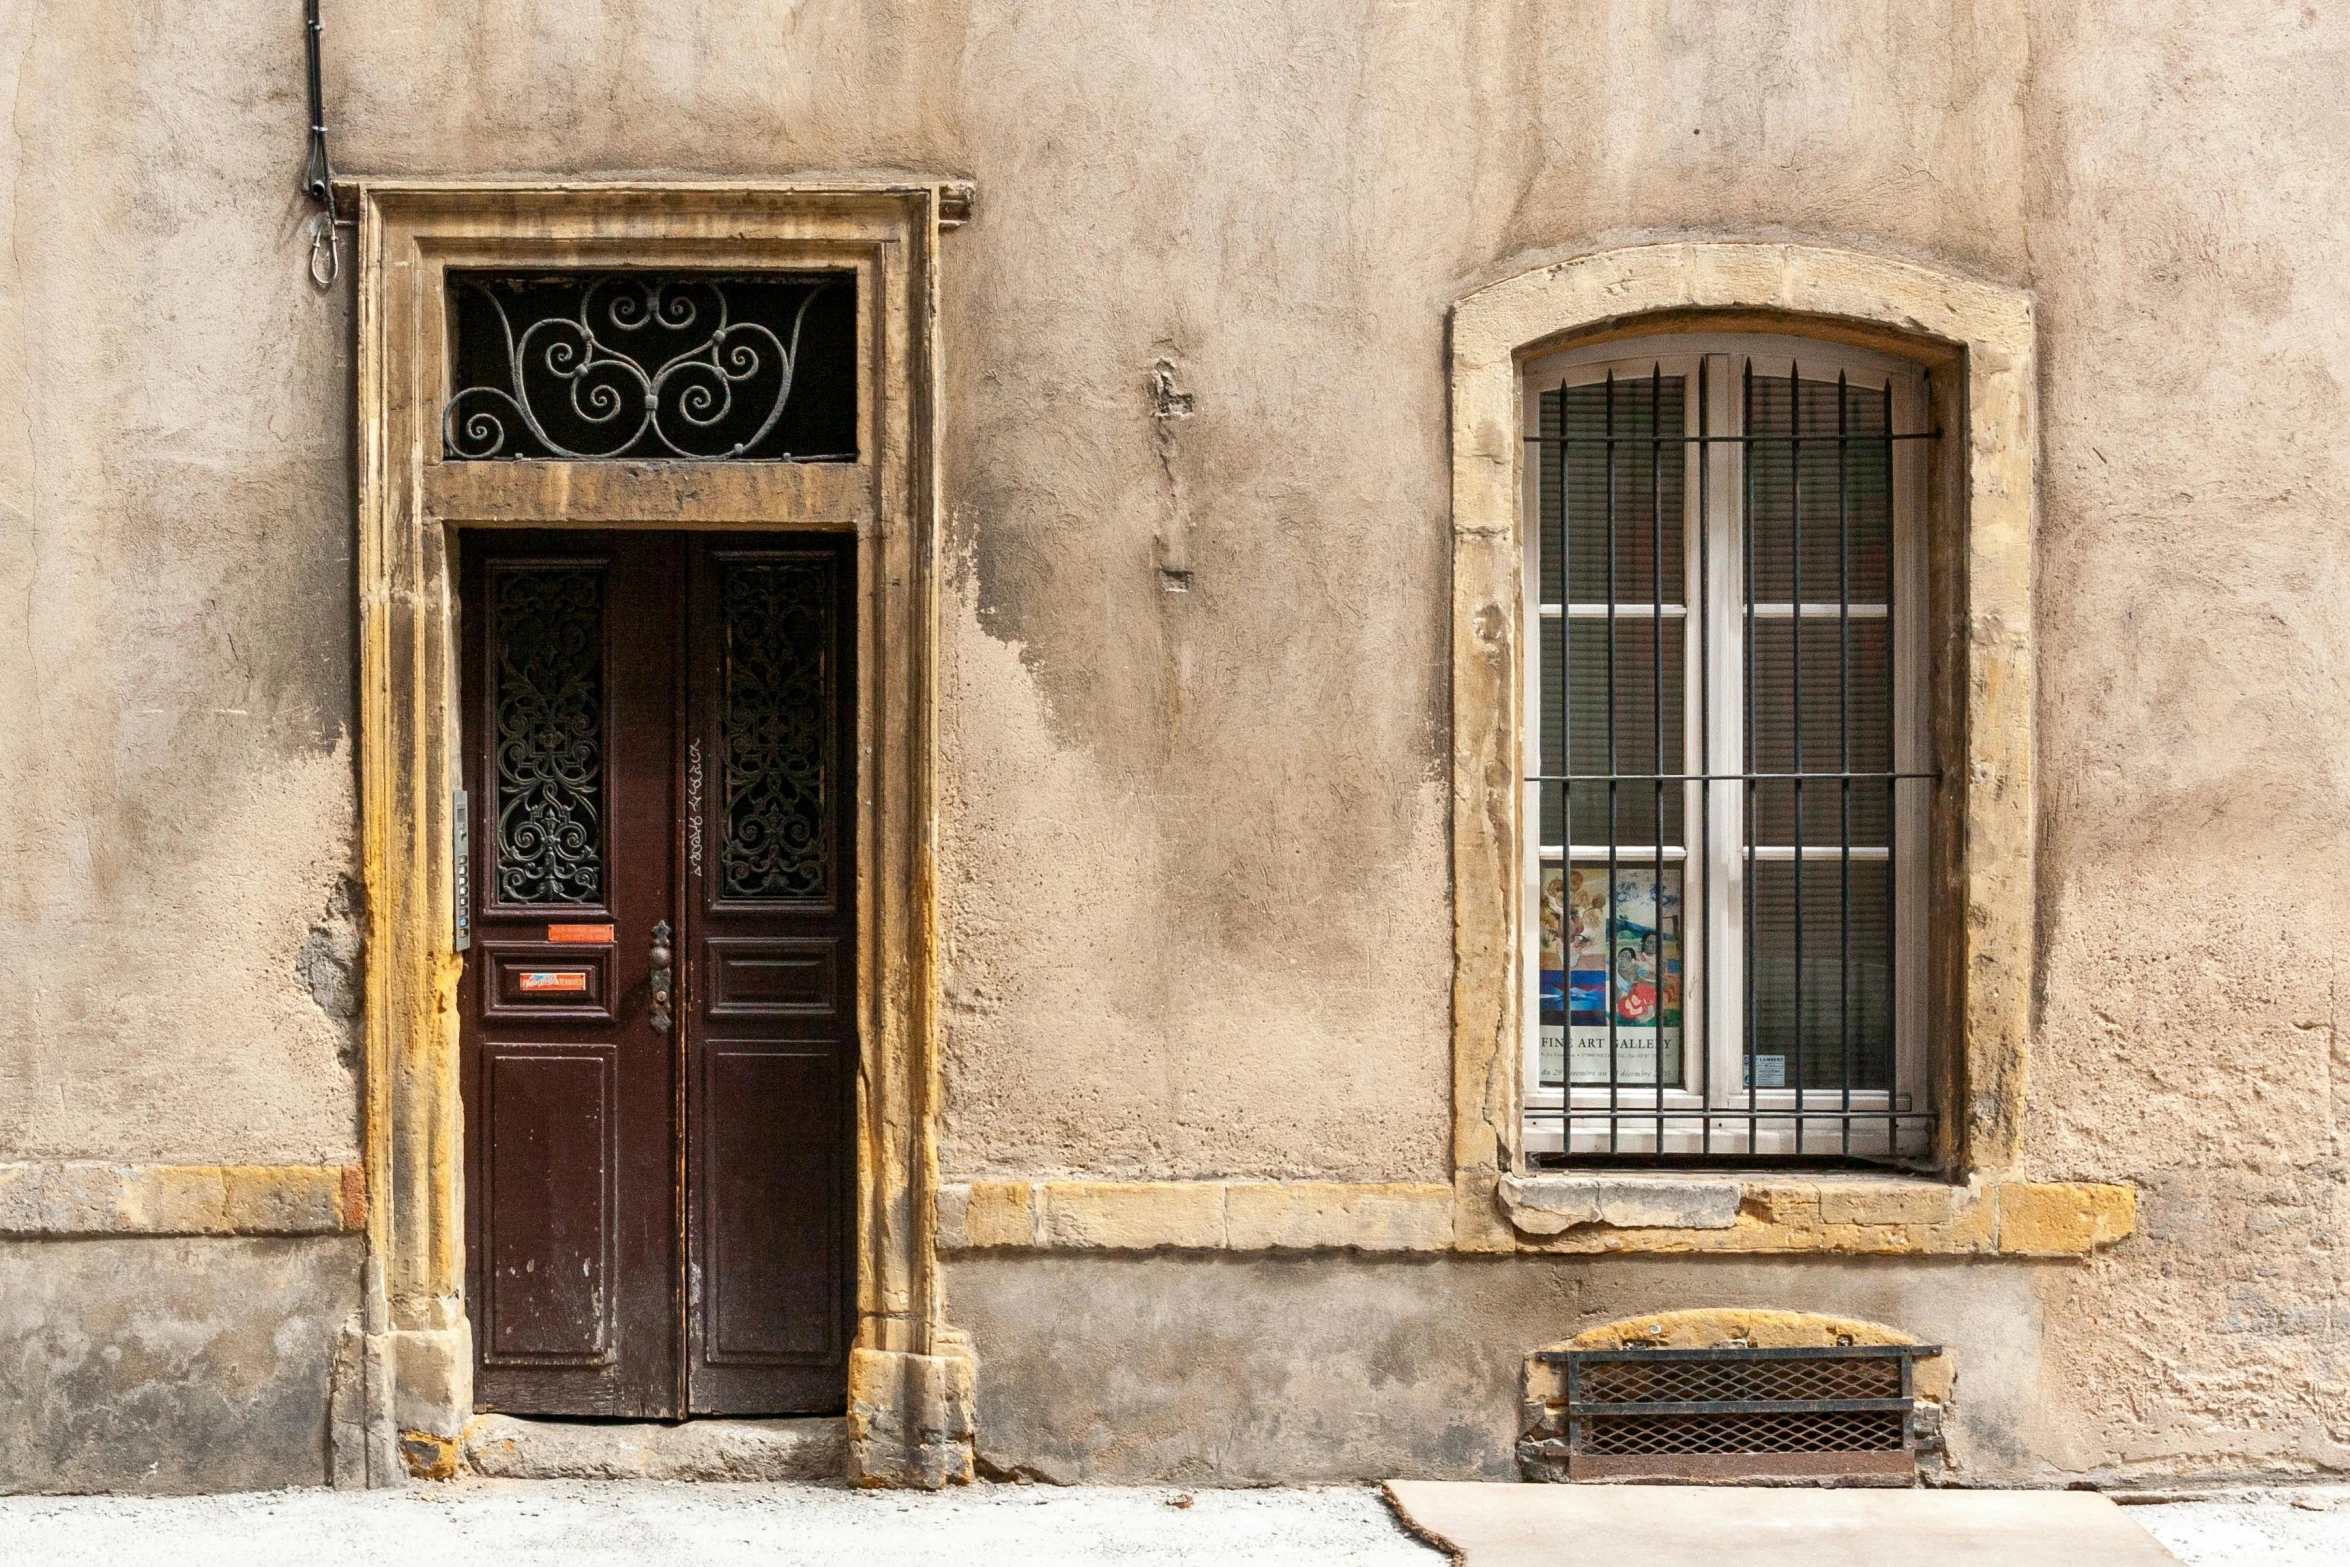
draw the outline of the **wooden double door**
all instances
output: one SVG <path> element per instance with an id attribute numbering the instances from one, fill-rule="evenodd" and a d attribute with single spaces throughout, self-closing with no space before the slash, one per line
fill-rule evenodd
<path id="1" fill-rule="evenodd" d="M 461 992 L 470 1298 L 477 1407 L 521 1413 L 649 1417 L 836 1412 L 843 1406 L 852 1315 L 853 1093 L 855 1067 L 853 558 L 845 541 L 810 536 L 623 532 L 485 532 L 463 538 L 464 737 L 474 915 Z"/>

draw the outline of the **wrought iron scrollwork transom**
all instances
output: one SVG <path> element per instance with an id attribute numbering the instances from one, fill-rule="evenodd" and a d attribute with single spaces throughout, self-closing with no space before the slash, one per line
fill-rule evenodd
<path id="1" fill-rule="evenodd" d="M 448 460 L 529 459 L 852 460 L 856 459 L 855 286 L 853 273 L 762 274 L 587 272 L 521 276 L 456 272 L 449 281 L 455 389 L 442 410 L 443 448 Z"/>
<path id="2" fill-rule="evenodd" d="M 834 566 L 825 560 L 725 563 L 723 571 L 724 659 L 721 750 L 723 787 L 719 826 L 720 895 L 734 900 L 824 899 L 831 893 L 833 840 L 830 824 L 834 767 L 834 713 L 831 687 L 834 633 Z"/>
<path id="3" fill-rule="evenodd" d="M 495 897 L 503 904 L 594 904 L 602 900 L 604 728 L 602 575 L 594 570 L 531 568 L 500 571 L 494 578 L 495 691 L 493 701 L 496 794 Z"/>

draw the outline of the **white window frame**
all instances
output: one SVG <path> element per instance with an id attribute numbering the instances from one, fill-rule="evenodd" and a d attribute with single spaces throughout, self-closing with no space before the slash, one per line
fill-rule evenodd
<path id="1" fill-rule="evenodd" d="M 1849 1133 L 1818 1121 L 1803 1135 L 1803 1157 L 1926 1157 L 1935 1139 L 1927 1122 L 1868 1122 L 1866 1115 L 1930 1109 L 1928 985 L 1930 778 L 1898 782 L 1892 826 L 1895 1009 L 1894 1084 L 1889 1091 L 1819 1088 L 1746 1090 L 1740 1026 L 1709 1027 L 1712 1017 L 1743 1018 L 1744 825 L 1738 785 L 1713 784 L 1707 856 L 1667 847 L 1662 864 L 1683 867 L 1682 1088 L 1617 1084 L 1615 1105 L 1652 1114 L 1618 1123 L 1579 1122 L 1568 1151 L 1558 1111 L 1608 1107 L 1609 1087 L 1541 1085 L 1540 954 L 1542 867 L 1586 846 L 1540 844 L 1540 784 L 1525 782 L 1522 928 L 1524 1149 L 1528 1154 L 1782 1156 L 1798 1153 L 1791 1111 L 1852 1111 Z M 1529 359 L 1520 371 L 1525 436 L 1538 437 L 1542 393 L 1604 380 L 1611 370 L 1635 398 L 1654 369 L 1684 377 L 1686 434 L 1700 433 L 1699 362 L 1705 361 L 1703 427 L 1714 436 L 1741 434 L 1743 368 L 1784 379 L 1796 361 L 1806 381 L 1844 376 L 1852 387 L 1891 390 L 1894 431 L 1925 431 L 1930 418 L 1930 391 L 1920 367 L 1893 355 L 1797 335 L 1675 333 L 1589 344 Z M 1699 759 L 1699 683 L 1709 691 L 1710 750 L 1698 772 L 1738 774 L 1743 764 L 1742 446 L 1731 440 L 1685 446 L 1683 624 L 1706 608 L 1707 635 L 1684 635 L 1683 758 Z M 1932 441 L 1894 441 L 1891 638 L 1895 772 L 1926 773 L 1932 764 L 1926 516 Z M 1543 683 L 1541 626 L 1547 617 L 1605 614 L 1605 607 L 1540 603 L 1540 472 L 1532 440 L 1522 467 L 1524 779 L 1538 772 Z M 1708 806 L 1704 784 L 1683 787 L 1685 838 Z M 1656 851 L 1618 845 L 1618 870 L 1657 864 Z M 1617 618 L 1648 617 L 1652 606 L 1618 598 Z M 1807 846 L 1806 862 L 1838 863 L 1839 849 Z M 1802 616 L 1835 618 L 1838 606 L 1807 601 Z M 1701 493 L 1710 537 L 1699 550 Z M 1691 928 L 1688 912 L 1704 907 L 1704 930 Z M 1757 619 L 1791 610 L 1757 605 Z M 1700 596 L 1700 557 L 1712 575 Z"/>

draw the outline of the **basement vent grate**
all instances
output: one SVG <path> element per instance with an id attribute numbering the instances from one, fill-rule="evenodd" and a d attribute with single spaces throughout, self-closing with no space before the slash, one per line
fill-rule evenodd
<path id="1" fill-rule="evenodd" d="M 1853 1411 L 1810 1414 L 1722 1414 L 1585 1420 L 1576 1452 L 1607 1455 L 1686 1454 L 1765 1454 L 1903 1450 L 1905 1443 L 1905 1420 L 1901 1413 Z"/>
<path id="2" fill-rule="evenodd" d="M 1543 1352 L 1539 1358 L 1564 1368 L 1566 1398 L 1546 1422 L 1553 1438 L 1538 1445 L 1563 1459 L 1572 1479 L 1728 1479 L 1779 1478 L 1901 1480 L 1914 1474 L 1913 1365 L 1916 1358 L 1940 1354 L 1938 1347 L 1902 1345 L 1772 1349 L 1627 1349 Z"/>
<path id="3" fill-rule="evenodd" d="M 1655 1352 L 1633 1351 L 1644 1358 L 1601 1360 L 1580 1367 L 1580 1399 L 1596 1405 L 1731 1401 L 1795 1402 L 1843 1399 L 1906 1399 L 1903 1357 L 1838 1352 L 1831 1357 L 1787 1359 L 1726 1358 L 1718 1351 L 1671 1352 L 1700 1358 L 1649 1359 Z"/>

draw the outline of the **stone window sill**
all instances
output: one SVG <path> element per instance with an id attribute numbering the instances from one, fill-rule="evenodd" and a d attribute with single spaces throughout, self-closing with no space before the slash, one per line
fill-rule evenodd
<path id="1" fill-rule="evenodd" d="M 2135 1191 L 2131 1186 L 1982 1180 L 1957 1185 L 1922 1177 L 1737 1173 L 1635 1174 L 1585 1172 L 1504 1177 L 1494 1195 L 1520 1250 L 1579 1252 L 1812 1252 L 1944 1255 L 2080 1256 L 2120 1241 L 2135 1228 Z"/>

